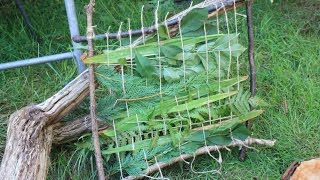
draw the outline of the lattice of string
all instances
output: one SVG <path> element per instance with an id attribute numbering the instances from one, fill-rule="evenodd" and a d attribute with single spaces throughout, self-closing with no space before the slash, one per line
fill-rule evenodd
<path id="1" fill-rule="evenodd" d="M 198 138 L 195 142 L 200 148 L 219 144 L 212 141 L 210 131 L 216 127 L 217 132 L 222 128 L 226 128 L 228 133 L 224 135 L 235 141 L 231 131 L 236 127 L 228 128 L 228 121 L 242 117 L 228 107 L 243 97 L 238 96 L 242 89 L 240 83 L 247 78 L 240 75 L 240 55 L 244 50 L 238 39 L 238 22 L 243 20 L 244 15 L 238 13 L 236 7 L 236 0 L 232 0 L 233 4 L 232 13 L 228 13 L 224 3 L 231 3 L 227 0 L 208 0 L 194 6 L 190 5 L 187 10 L 171 18 L 166 15 L 164 23 L 160 23 L 158 12 L 160 6 L 159 1 L 154 13 L 156 32 L 154 36 L 143 34 L 141 38 L 133 42 L 130 20 L 128 18 L 129 46 L 122 46 L 121 32 L 123 31 L 121 22 L 118 31 L 119 48 L 113 51 L 109 49 L 109 39 L 107 38 L 107 48 L 106 59 L 102 64 L 108 67 L 109 74 L 105 74 L 98 72 L 101 76 L 99 81 L 108 81 L 110 87 L 108 95 L 114 96 L 111 110 L 125 113 L 106 115 L 107 119 L 111 118 L 113 129 L 105 132 L 105 136 L 111 138 L 114 143 L 102 152 L 115 158 L 117 162 L 113 170 L 118 169 L 120 178 L 143 176 L 153 179 L 166 179 L 164 173 L 161 169 L 161 164 L 170 161 L 170 158 L 192 153 L 188 144 L 194 143 L 194 136 Z M 207 154 L 218 163 L 218 168 L 200 171 L 194 169 L 195 157 L 191 160 L 181 158 L 182 161 L 189 165 L 193 173 L 220 173 L 222 160 L 221 154 L 217 146 L 217 157 L 207 149 Z M 210 20 L 199 20 L 202 24 L 195 22 L 200 28 L 193 29 L 187 21 L 193 18 L 190 14 L 196 17 L 201 17 L 208 6 L 213 6 L 222 11 L 209 14 Z M 167 22 L 177 17 L 179 21 L 177 26 L 173 28 L 168 26 Z M 149 171 L 151 167 L 156 167 L 159 172 L 151 177 Z M 141 7 L 141 30 L 144 30 L 143 7 Z M 112 59 L 116 53 L 123 55 L 119 60 Z M 140 93 L 145 90 L 151 93 L 142 97 Z M 151 72 L 152 76 L 147 75 L 143 72 Z M 153 102 L 153 106 L 147 103 Z M 131 166 L 140 166 L 137 168 Z"/>

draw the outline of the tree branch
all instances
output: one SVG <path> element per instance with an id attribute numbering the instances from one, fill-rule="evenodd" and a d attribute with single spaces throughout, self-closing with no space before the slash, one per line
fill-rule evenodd
<path id="1" fill-rule="evenodd" d="M 57 124 L 54 128 L 53 131 L 53 144 L 56 145 L 62 144 L 78 139 L 82 134 L 87 133 L 91 132 L 92 126 L 91 118 L 90 115 L 86 115 L 86 116 L 79 118 L 75 120 Z M 103 121 L 97 121 L 98 125 L 99 128 L 103 128 L 104 129 L 108 128 L 108 125 Z"/>
<path id="2" fill-rule="evenodd" d="M 217 151 L 221 149 L 225 149 L 227 147 L 233 147 L 240 146 L 238 147 L 245 146 L 249 146 L 253 144 L 263 145 L 270 146 L 274 146 L 275 141 L 251 138 L 249 137 L 244 141 L 236 140 L 226 146 L 207 146 L 199 148 L 194 154 L 184 154 L 172 159 L 168 163 L 160 162 L 148 167 L 143 173 L 143 174 L 136 176 L 129 176 L 123 179 L 127 180 L 140 179 L 141 179 L 148 175 L 153 173 L 157 171 L 158 171 L 160 167 L 161 169 L 186 159 L 192 158 L 196 156 L 202 155 L 212 151 Z"/>
<path id="3" fill-rule="evenodd" d="M 163 25 L 167 24 L 168 25 L 170 29 L 177 25 L 179 23 L 179 19 L 181 18 L 190 11 L 195 8 L 208 7 L 209 17 L 212 17 L 214 12 L 220 11 L 221 9 L 226 8 L 226 10 L 233 9 L 234 5 L 235 2 L 237 6 L 241 5 L 246 1 L 244 0 L 226 0 L 215 2 L 215 0 L 207 0 L 181 12 L 181 13 L 175 15 L 169 19 L 165 22 L 164 22 L 159 25 Z M 120 37 L 129 37 L 131 33 L 132 36 L 137 36 L 142 35 L 143 32 L 146 36 L 148 34 L 152 34 L 156 32 L 157 28 L 154 24 L 153 26 L 148 27 L 144 27 L 143 30 L 141 29 L 132 30 L 129 34 L 128 30 L 127 32 L 122 32 L 119 34 L 118 32 L 110 33 L 99 34 L 95 35 L 94 39 L 116 39 Z M 78 42 L 83 42 L 88 41 L 88 40 L 87 36 L 76 36 L 72 37 L 73 41 Z"/>
<path id="4" fill-rule="evenodd" d="M 90 63 L 89 68 L 89 80 L 90 100 L 90 113 L 91 117 L 92 133 L 93 141 L 95 152 L 96 162 L 98 173 L 99 179 L 102 180 L 106 180 L 105 175 L 103 167 L 103 161 L 102 161 L 100 145 L 99 139 L 98 128 L 96 118 L 96 114 L 95 109 L 96 105 L 95 98 L 95 84 L 94 69 L 94 65 Z M 93 23 L 92 15 L 94 10 L 95 0 L 90 0 L 89 4 L 86 6 L 87 24 L 87 30 L 88 50 L 88 57 L 92 57 L 94 55 L 93 36 L 94 36 Z"/>

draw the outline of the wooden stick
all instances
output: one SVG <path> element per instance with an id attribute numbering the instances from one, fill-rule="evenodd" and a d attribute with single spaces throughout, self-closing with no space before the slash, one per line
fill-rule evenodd
<path id="1" fill-rule="evenodd" d="M 221 149 L 226 149 L 226 147 L 247 146 L 254 144 L 270 146 L 274 146 L 275 141 L 270 140 L 258 139 L 253 138 L 249 137 L 244 141 L 236 140 L 229 144 L 230 145 L 222 146 L 207 146 L 199 148 L 194 154 L 183 154 L 178 157 L 171 159 L 172 160 L 166 163 L 162 162 L 160 162 L 156 163 L 144 171 L 143 174 L 136 176 L 129 176 L 123 179 L 128 180 L 141 179 L 147 176 L 148 175 L 153 173 L 159 170 L 159 168 L 163 168 L 186 159 L 205 154 L 212 151 L 217 151 Z"/>
<path id="2" fill-rule="evenodd" d="M 99 140 L 98 127 L 96 119 L 96 114 L 95 109 L 96 105 L 95 98 L 95 84 L 94 69 L 94 65 L 90 63 L 89 68 L 89 81 L 90 103 L 90 113 L 91 117 L 92 133 L 93 141 L 95 152 L 96 162 L 98 173 L 99 180 L 106 180 L 105 175 L 103 167 L 103 162 L 101 154 L 100 144 Z M 92 57 L 94 54 L 93 37 L 94 35 L 92 15 L 94 10 L 95 0 L 90 0 L 89 4 L 84 8 L 86 8 L 87 22 L 87 28 L 88 50 L 88 57 Z"/>

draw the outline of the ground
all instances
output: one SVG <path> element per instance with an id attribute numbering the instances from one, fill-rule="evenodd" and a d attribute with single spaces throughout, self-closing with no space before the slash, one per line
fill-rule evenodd
<path id="1" fill-rule="evenodd" d="M 273 148 L 257 147 L 249 151 L 246 161 L 242 162 L 238 161 L 238 152 L 236 148 L 231 152 L 223 152 L 222 175 L 200 174 L 190 173 L 190 169 L 185 166 L 178 165 L 165 170 L 167 175 L 174 179 L 251 179 L 255 177 L 259 179 L 278 179 L 292 161 L 300 161 L 320 156 L 320 135 L 319 131 L 320 125 L 320 33 L 320 0 L 280 0 L 273 3 L 269 1 L 255 1 L 254 8 L 255 52 L 257 70 L 257 93 L 270 104 L 263 116 L 256 120 L 253 127 L 254 137 L 270 139 L 276 139 L 277 143 Z M 16 8 L 13 3 L 5 2 L 0 3 L 0 58 L 0 63 L 13 60 L 45 55 L 61 52 L 70 51 L 70 40 L 64 8 L 62 1 L 36 1 L 26 0 L 24 2 L 34 25 L 42 40 L 39 44 L 31 39 Z M 0 158 L 4 148 L 6 132 L 6 121 L 11 113 L 24 106 L 42 101 L 49 97 L 76 76 L 76 68 L 71 59 L 59 62 L 20 68 L 0 72 Z M 146 4 L 146 8 L 150 10 L 146 19 L 146 23 L 152 23 L 152 11 L 154 1 L 135 1 L 137 5 L 128 0 L 122 0 L 116 3 L 97 1 L 95 20 L 98 32 L 102 32 L 107 29 L 110 24 L 115 32 L 120 21 L 126 21 L 128 17 L 132 19 L 132 28 L 139 27 L 141 5 Z M 56 165 L 50 171 L 50 179 L 57 175 L 67 174 L 65 167 L 69 162 L 66 156 L 72 152 L 75 146 L 71 145 L 56 148 L 52 156 L 52 164 Z M 211 170 L 215 163 L 206 156 L 198 157 L 195 169 L 199 171 Z M 84 0 L 76 1 L 81 32 L 85 33 L 85 19 L 83 7 L 87 2 Z M 164 9 L 174 10 L 173 4 L 164 0 Z M 245 33 L 245 26 L 240 26 L 239 32 Z M 79 179 L 75 173 L 73 179 Z"/>

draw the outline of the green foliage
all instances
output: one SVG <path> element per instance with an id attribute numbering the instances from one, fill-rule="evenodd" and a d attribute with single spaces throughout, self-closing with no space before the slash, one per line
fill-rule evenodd
<path id="1" fill-rule="evenodd" d="M 258 95 L 271 105 L 258 122 L 254 122 L 254 136 L 275 139 L 279 142 L 273 149 L 260 147 L 258 151 L 248 151 L 248 160 L 241 163 L 238 159 L 238 151 L 228 152 L 223 152 L 223 170 L 221 175 L 203 174 L 194 174 L 184 167 L 181 171 L 178 165 L 163 170 L 164 175 L 171 179 L 227 179 L 231 176 L 235 179 L 251 179 L 256 176 L 262 179 L 280 179 L 281 173 L 293 161 L 301 161 L 319 155 L 319 106 L 320 101 L 319 76 L 319 49 L 320 45 L 319 12 L 315 1 L 306 1 L 299 0 L 289 3 L 285 1 L 276 1 L 272 4 L 268 1 L 254 1 L 254 11 L 259 13 L 254 14 L 255 44 L 255 53 L 257 69 Z M 31 102 L 38 103 L 51 96 L 77 75 L 76 66 L 71 59 L 65 61 L 8 70 L 0 72 L 0 87 L 1 153 L 5 149 L 6 123 L 11 113 Z M 24 5 L 36 29 L 43 39 L 40 45 L 40 56 L 50 53 L 61 53 L 66 51 L 70 45 L 70 39 L 67 21 L 60 21 L 65 18 L 63 1 L 33 1 Z M 17 59 L 36 57 L 38 53 L 38 44 L 33 42 L 23 25 L 23 20 L 11 0 L 11 4 L 1 6 L 0 14 L 4 23 L 0 23 L 0 27 L 2 35 L 0 39 L 2 62 L 8 62 Z M 153 13 L 156 2 L 148 7 L 145 0 L 123 0 L 115 2 L 111 1 L 96 1 L 95 13 L 94 18 L 97 33 L 104 33 L 108 26 L 112 26 L 111 31 L 117 32 L 119 23 L 131 19 L 132 28 L 140 28 L 140 16 L 141 6 L 145 4 L 144 15 L 145 25 L 151 25 L 154 20 Z M 51 162 L 48 179 L 96 179 L 95 162 L 92 156 L 79 158 L 79 162 L 75 162 L 76 156 L 80 156 L 83 151 L 77 151 L 73 143 L 60 147 L 53 148 L 54 153 L 51 153 Z M 82 34 L 86 32 L 86 18 L 83 12 L 83 7 L 89 1 L 79 0 L 76 4 L 79 23 Z M 201 171 L 211 170 L 214 165 L 208 156 L 200 156 L 195 161 L 195 168 Z M 247 37 L 246 32 L 245 18 L 238 16 L 239 30 L 241 38 L 240 42 L 244 42 Z M 164 6 L 160 3 L 163 13 L 162 20 L 167 11 L 176 10 L 181 6 Z M 241 56 L 241 74 L 246 74 L 247 56 Z M 281 103 L 284 97 L 287 102 L 289 113 L 284 113 Z M 231 26 L 233 21 L 231 12 L 228 16 Z M 162 162 L 171 158 L 169 154 L 167 158 L 158 158 Z M 220 26 L 225 17 L 221 13 L 220 18 Z M 104 41 L 95 41 L 95 46 L 106 42 Z M 245 14 L 244 8 L 240 8 L 238 13 Z M 114 162 L 108 161 L 105 168 L 109 167 Z M 75 110 L 76 116 L 81 116 L 79 110 Z M 122 29 L 128 29 L 125 22 Z M 88 108 L 82 105 L 80 111 Z M 215 30 L 207 26 L 207 31 Z M 45 9 L 53 9 L 49 13 Z M 49 16 L 42 16 L 45 12 Z"/>
<path id="2" fill-rule="evenodd" d="M 184 35 L 189 32 L 194 32 L 201 28 L 203 29 L 203 26 L 208 16 L 208 8 L 198 8 L 193 10 L 186 15 L 185 15 L 181 21 L 181 31 L 183 35 Z M 202 34 L 204 34 L 203 32 Z"/>
<path id="3" fill-rule="evenodd" d="M 102 154 L 114 165 L 108 170 L 112 174 L 118 174 L 120 165 L 127 175 L 138 175 L 150 164 L 155 163 L 155 158 L 162 162 L 166 162 L 181 154 L 193 154 L 197 148 L 207 145 L 227 145 L 235 138 L 244 139 L 251 134 L 241 124 L 260 115 L 264 111 L 258 110 L 250 111 L 249 103 L 258 101 L 249 101 L 249 93 L 241 89 L 237 92 L 233 86 L 245 81 L 248 77 L 239 77 L 228 79 L 221 79 L 225 76 L 231 59 L 239 56 L 245 49 L 238 42 L 238 34 L 210 34 L 206 36 L 200 35 L 183 37 L 183 47 L 179 36 L 168 39 L 166 29 L 161 27 L 161 39 L 160 45 L 156 40 L 150 40 L 145 44 L 134 47 L 123 47 L 88 59 L 86 63 L 106 63 L 113 66 L 102 65 L 97 68 L 97 76 L 98 82 L 101 86 L 98 90 L 98 116 L 114 127 L 104 130 L 101 134 L 104 140 Z M 188 14 L 181 23 L 182 33 L 189 34 L 203 32 L 205 20 L 207 16 L 207 9 L 195 9 Z M 121 72 L 114 71 L 114 66 L 120 66 Z M 129 64 L 132 60 L 135 64 Z"/>

